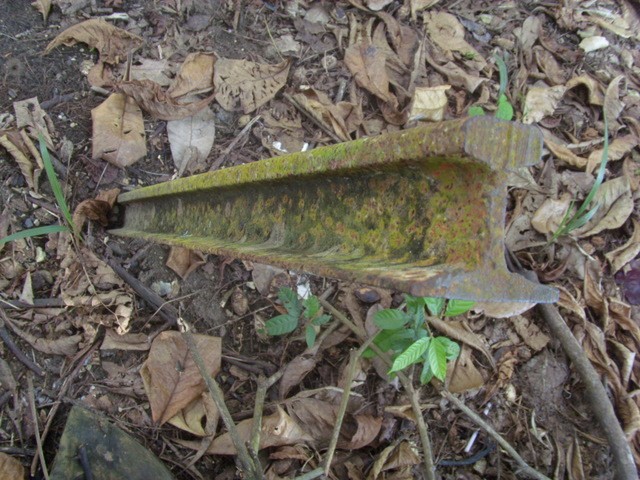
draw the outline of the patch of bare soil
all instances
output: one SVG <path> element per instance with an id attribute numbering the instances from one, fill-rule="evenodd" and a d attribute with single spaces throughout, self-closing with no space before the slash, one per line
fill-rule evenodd
<path id="1" fill-rule="evenodd" d="M 538 478 L 612 479 L 616 463 L 581 378 L 557 339 L 533 305 L 483 303 L 456 317 L 427 316 L 430 335 L 450 337 L 462 348 L 446 367 L 446 379 L 420 383 L 421 365 L 403 370 L 408 378 L 388 378 L 389 366 L 379 358 L 354 359 L 354 354 L 377 329 L 376 313 L 386 308 L 407 311 L 403 294 L 235 259 L 113 236 L 107 230 L 120 222 L 116 193 L 301 150 L 479 114 L 536 125 L 544 135 L 543 163 L 510 173 L 505 244 L 514 265 L 533 270 L 542 282 L 561 290 L 557 308 L 602 382 L 637 463 L 640 459 L 640 372 L 636 353 L 640 347 L 640 227 L 637 203 L 640 190 L 640 6 L 636 0 L 553 2 L 487 2 L 432 0 L 267 1 L 263 0 L 171 1 L 0 0 L 0 238 L 41 226 L 48 229 L 0 244 L 0 403 L 0 478 L 43 478 L 45 469 L 57 479 L 91 475 L 81 447 L 62 435 L 72 408 L 83 407 L 126 432 L 157 458 L 169 479 L 250 478 L 250 468 L 231 437 L 205 378 L 216 378 L 240 437 L 254 442 L 264 479 L 290 478 L 320 470 L 332 456 L 327 477 L 356 480 L 524 478 L 526 467 L 537 470 Z M 45 171 L 38 139 L 44 138 L 62 194 Z M 295 325 L 286 335 L 269 335 L 273 317 Z M 261 439 L 251 435 L 252 420 L 262 415 Z M 500 439 L 479 426 L 478 417 L 493 427 Z M 463 401 L 476 415 L 463 413 L 455 399 Z M 77 229 L 75 235 L 65 212 L 67 204 Z"/>

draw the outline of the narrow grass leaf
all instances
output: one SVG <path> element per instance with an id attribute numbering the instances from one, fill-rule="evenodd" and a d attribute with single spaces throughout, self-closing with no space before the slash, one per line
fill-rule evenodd
<path id="1" fill-rule="evenodd" d="M 496 62 L 498 66 L 499 72 L 499 92 L 498 97 L 500 98 L 505 92 L 507 87 L 508 79 L 508 72 L 506 64 L 502 58 L 498 56 L 495 56 Z"/>
<path id="2" fill-rule="evenodd" d="M 71 212 L 66 202 L 63 190 L 56 175 L 43 135 L 39 133 L 39 146 L 46 174 L 51 186 L 57 203 L 68 225 L 74 230 Z"/>
<path id="3" fill-rule="evenodd" d="M 380 328 L 384 330 L 393 330 L 401 328 L 409 322 L 410 317 L 402 311 L 394 309 L 385 309 L 377 312 L 374 317 L 374 323 Z"/>
<path id="4" fill-rule="evenodd" d="M 298 324 L 298 316 L 293 316 L 286 314 L 288 315 L 280 315 L 273 318 L 265 322 L 265 326 L 268 334 L 275 336 L 278 335 L 283 335 L 291 332 L 295 330 Z"/>
<path id="5" fill-rule="evenodd" d="M 33 228 L 14 233 L 5 237 L 0 240 L 0 245 L 4 245 L 6 243 L 17 240 L 27 238 L 43 235 L 47 235 L 52 233 L 67 232 L 69 231 L 69 228 L 63 225 L 51 225 Z"/>
<path id="6" fill-rule="evenodd" d="M 431 337 L 425 337 L 418 340 L 411 345 L 395 359 L 389 373 L 393 373 L 399 371 L 420 360 L 422 356 L 429 348 Z"/>
<path id="7" fill-rule="evenodd" d="M 448 317 L 456 316 L 464 313 L 470 310 L 476 302 L 464 300 L 453 299 L 448 302 L 444 315 Z"/>
<path id="8" fill-rule="evenodd" d="M 447 337 L 436 337 L 429 344 L 427 352 L 428 363 L 435 377 L 442 381 L 444 381 L 446 375 L 447 355 L 447 346 L 445 340 L 448 341 Z"/>

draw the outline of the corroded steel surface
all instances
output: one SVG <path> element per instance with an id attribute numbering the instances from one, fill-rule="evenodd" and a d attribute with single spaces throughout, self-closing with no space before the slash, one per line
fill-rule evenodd
<path id="1" fill-rule="evenodd" d="M 155 185 L 121 194 L 118 201 L 124 212 L 123 225 L 111 233 L 131 237 L 137 237 L 233 257 L 253 260 L 311 273 L 401 290 L 417 296 L 438 296 L 473 300 L 551 302 L 557 300 L 557 291 L 531 282 L 506 270 L 503 244 L 507 170 L 539 162 L 543 142 L 537 128 L 483 117 L 433 124 L 302 152 Z"/>

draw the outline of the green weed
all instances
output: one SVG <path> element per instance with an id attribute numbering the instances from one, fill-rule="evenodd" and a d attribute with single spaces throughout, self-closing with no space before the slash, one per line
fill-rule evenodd
<path id="1" fill-rule="evenodd" d="M 459 354 L 460 348 L 458 344 L 446 337 L 440 336 L 434 337 L 427 326 L 425 306 L 431 316 L 442 316 L 449 317 L 459 315 L 466 312 L 473 306 L 473 302 L 458 300 L 446 300 L 442 298 L 424 297 L 414 297 L 406 295 L 405 310 L 397 309 L 387 309 L 377 312 L 374 318 L 374 323 L 383 330 L 378 333 L 373 342 L 382 350 L 386 352 L 391 351 L 393 362 L 389 375 L 402 370 L 414 364 L 423 364 L 420 376 L 421 384 L 427 384 L 434 376 L 444 382 L 448 362 L 456 358 Z M 372 349 L 367 349 L 363 356 L 370 357 L 375 355 Z"/>
<path id="2" fill-rule="evenodd" d="M 57 177 L 43 136 L 40 133 L 39 140 L 39 145 L 46 175 L 51 186 L 57 204 L 63 216 L 64 224 L 57 224 L 38 227 L 20 231 L 0 239 L 0 245 L 16 240 L 21 239 L 61 232 L 71 232 L 76 233 L 75 227 L 70 210 L 67 203 L 60 183 Z"/>
<path id="3" fill-rule="evenodd" d="M 508 82 L 508 73 L 506 64 L 502 58 L 495 56 L 499 71 L 499 78 L 500 84 L 496 111 L 494 116 L 499 119 L 510 121 L 514 118 L 514 110 L 505 93 Z M 483 108 L 479 106 L 471 106 L 468 113 L 470 117 L 486 115 Z"/>

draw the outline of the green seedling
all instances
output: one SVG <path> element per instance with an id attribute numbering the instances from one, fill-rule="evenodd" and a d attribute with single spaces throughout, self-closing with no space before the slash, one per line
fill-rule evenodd
<path id="1" fill-rule="evenodd" d="M 459 354 L 460 348 L 458 344 L 444 336 L 434 337 L 427 326 L 427 311 L 432 316 L 452 317 L 466 312 L 472 307 L 474 302 L 459 300 L 451 300 L 447 301 L 443 298 L 421 297 L 413 297 L 405 294 L 405 309 L 385 309 L 375 313 L 374 322 L 382 331 L 377 334 L 373 342 L 384 352 L 391 351 L 393 362 L 388 374 L 392 375 L 414 364 L 423 364 L 420 376 L 421 383 L 426 384 L 434 377 L 444 382 L 448 362 L 455 359 Z M 374 350 L 369 349 L 364 352 L 364 357 L 371 357 L 375 355 Z"/>
<path id="2" fill-rule="evenodd" d="M 557 230 L 554 233 L 552 238 L 549 243 L 555 242 L 559 237 L 567 235 L 573 231 L 585 225 L 592 219 L 599 209 L 600 204 L 591 205 L 604 179 L 608 157 L 609 142 L 608 133 L 608 123 L 605 114 L 604 119 L 604 131 L 605 129 L 603 151 L 599 169 L 596 179 L 589 193 L 575 213 L 572 216 L 570 213 L 575 202 L 571 203 Z"/>
<path id="3" fill-rule="evenodd" d="M 320 302 L 316 296 L 311 295 L 306 299 L 301 301 L 297 294 L 291 289 L 287 287 L 282 287 L 278 293 L 278 297 L 287 311 L 287 313 L 275 317 L 269 320 L 265 324 L 266 330 L 269 335 L 275 336 L 284 335 L 293 332 L 298 326 L 301 319 L 305 322 L 305 337 L 308 348 L 311 348 L 315 342 L 316 338 L 321 326 L 325 324 L 331 319 L 330 315 L 322 313 Z"/>
<path id="4" fill-rule="evenodd" d="M 43 136 L 39 134 L 39 143 L 40 151 L 45 171 L 53 192 L 57 204 L 63 215 L 64 224 L 57 224 L 33 228 L 17 232 L 0 239 L 0 245 L 16 240 L 21 239 L 61 232 L 76 232 L 71 213 L 67 203 L 60 183 L 57 177 Z"/>
<path id="5" fill-rule="evenodd" d="M 505 93 L 508 82 L 508 73 L 506 64 L 502 58 L 496 56 L 495 58 L 498 66 L 500 83 L 497 106 L 495 114 L 495 117 L 502 120 L 511 121 L 514 116 L 514 110 Z M 468 113 L 470 117 L 486 115 L 483 108 L 479 106 L 471 106 Z"/>

